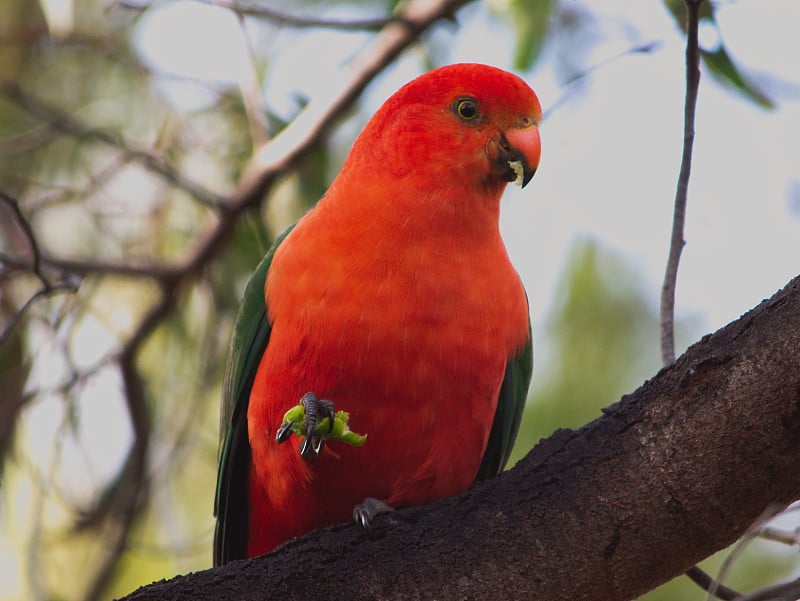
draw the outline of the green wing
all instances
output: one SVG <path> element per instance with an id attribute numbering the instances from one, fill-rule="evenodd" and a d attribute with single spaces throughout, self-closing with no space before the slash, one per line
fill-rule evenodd
<path id="1" fill-rule="evenodd" d="M 494 477 L 505 467 L 518 432 L 532 375 L 533 365 L 533 353 L 530 323 L 528 329 L 528 341 L 520 354 L 508 360 L 503 381 L 500 389 L 497 408 L 486 450 L 476 477 L 478 481 Z"/>
<path id="2" fill-rule="evenodd" d="M 214 566 L 222 565 L 232 560 L 246 557 L 248 534 L 248 483 L 250 460 L 250 447 L 248 438 L 247 415 L 250 392 L 260 360 L 268 344 L 271 328 L 267 315 L 264 294 L 265 281 L 276 249 L 292 228 L 290 227 L 278 238 L 262 260 L 246 287 L 243 300 L 235 323 L 227 362 L 222 394 L 219 465 L 214 510 L 217 519 L 214 541 Z"/>

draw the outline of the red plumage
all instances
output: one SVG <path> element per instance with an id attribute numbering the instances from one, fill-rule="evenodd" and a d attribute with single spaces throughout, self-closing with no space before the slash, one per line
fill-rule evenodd
<path id="1" fill-rule="evenodd" d="M 508 163 L 517 157 L 532 174 L 540 158 L 537 124 L 542 114 L 536 96 L 520 78 L 484 65 L 456 65 L 433 71 L 404 86 L 384 104 L 365 127 L 330 190 L 277 247 L 266 277 L 265 298 L 271 331 L 250 392 L 246 423 L 252 453 L 248 485 L 248 556 L 265 552 L 286 540 L 316 528 L 351 519 L 353 506 L 372 496 L 397 507 L 420 504 L 465 490 L 474 480 L 486 448 L 508 362 L 530 343 L 528 307 L 524 289 L 507 255 L 498 228 L 500 194 L 514 174 Z M 279 446 L 274 439 L 284 413 L 309 390 L 350 413 L 352 430 L 369 436 L 361 448 L 331 441 L 317 458 L 300 457 L 297 438 Z M 477 104 L 478 116 L 471 119 L 459 113 L 462 98 Z"/>

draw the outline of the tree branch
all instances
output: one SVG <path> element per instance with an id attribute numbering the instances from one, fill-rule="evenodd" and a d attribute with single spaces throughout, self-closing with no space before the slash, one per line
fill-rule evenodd
<path id="1" fill-rule="evenodd" d="M 77 284 L 70 282 L 52 283 L 41 268 L 43 264 L 41 250 L 31 224 L 22 212 L 17 199 L 0 189 L 0 200 L 11 209 L 15 222 L 24 235 L 25 243 L 29 247 L 30 259 L 20 259 L 15 261 L 15 267 L 38 278 L 42 285 L 40 289 L 33 293 L 21 307 L 12 313 L 8 321 L 0 331 L 0 345 L 6 343 L 18 324 L 32 305 L 41 298 L 50 296 L 57 293 L 77 291 Z M 5 253 L 0 253 L 0 283 L 5 282 L 8 267 L 12 267 L 12 261 L 7 261 Z"/>
<path id="2" fill-rule="evenodd" d="M 159 599 L 385 599 L 603 599 L 609 601 L 631 599 L 686 571 L 691 565 L 735 541 L 771 503 L 787 504 L 800 494 L 800 276 L 773 297 L 728 326 L 694 344 L 679 360 L 578 431 L 561 430 L 540 444 L 512 470 L 464 494 L 423 507 L 395 512 L 367 533 L 350 524 L 318 531 L 282 546 L 271 554 L 151 585 L 124 598 L 128 601 Z"/>
<path id="3" fill-rule="evenodd" d="M 392 22 L 401 21 L 399 17 L 393 16 L 369 19 L 325 19 L 317 17 L 293 15 L 262 5 L 249 5 L 236 2 L 232 0 L 198 0 L 231 10 L 238 15 L 258 18 L 267 20 L 279 26 L 303 28 L 323 28 L 344 31 L 377 31 Z"/>

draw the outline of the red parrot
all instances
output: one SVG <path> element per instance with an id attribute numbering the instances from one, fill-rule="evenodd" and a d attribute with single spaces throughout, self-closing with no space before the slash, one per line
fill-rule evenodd
<path id="1" fill-rule="evenodd" d="M 532 371 L 532 346 L 527 296 L 499 235 L 500 196 L 509 182 L 527 185 L 539 164 L 541 107 L 535 94 L 522 79 L 503 70 L 480 64 L 457 64 L 436 69 L 406 84 L 382 105 L 355 141 L 341 171 L 319 203 L 273 244 L 248 284 L 234 330 L 223 389 L 221 447 L 216 500 L 215 565 L 267 552 L 295 536 L 353 518 L 367 523 L 373 508 L 413 506 L 462 492 L 475 481 L 497 475 L 507 461 L 519 425 Z M 316 422 L 332 415 L 332 405 L 349 413 L 353 431 L 367 434 L 364 446 L 353 446 L 314 435 Z M 301 401 L 306 414 L 306 437 L 291 438 L 282 416 Z"/>

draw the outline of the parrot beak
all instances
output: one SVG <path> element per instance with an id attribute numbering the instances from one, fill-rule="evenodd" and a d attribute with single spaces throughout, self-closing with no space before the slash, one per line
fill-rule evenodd
<path id="1" fill-rule="evenodd" d="M 539 163 L 541 152 L 541 143 L 538 129 L 535 124 L 524 128 L 512 128 L 501 134 L 499 145 L 500 150 L 494 164 L 501 170 L 501 175 L 505 177 L 506 181 L 512 182 L 524 188 L 530 181 L 535 173 Z"/>

